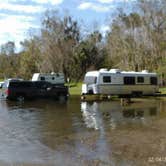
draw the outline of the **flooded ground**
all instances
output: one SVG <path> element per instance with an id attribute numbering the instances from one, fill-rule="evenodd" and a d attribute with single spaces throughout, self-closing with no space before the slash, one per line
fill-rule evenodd
<path id="1" fill-rule="evenodd" d="M 81 102 L 79 98 L 71 98 L 66 104 L 60 103 L 50 100 L 44 100 L 28 101 L 23 103 L 0 101 L 0 166 L 127 166 L 166 165 L 166 100 L 158 99 L 153 99 L 135 100 L 135 102 L 122 108 L 119 101 L 87 102 Z"/>

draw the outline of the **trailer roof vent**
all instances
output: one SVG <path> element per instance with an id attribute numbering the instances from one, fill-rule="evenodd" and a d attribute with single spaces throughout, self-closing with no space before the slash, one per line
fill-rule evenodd
<path id="1" fill-rule="evenodd" d="M 119 69 L 110 69 L 110 72 L 113 73 L 121 73 L 121 70 Z"/>
<path id="2" fill-rule="evenodd" d="M 142 70 L 142 73 L 148 73 L 148 70 Z"/>
<path id="3" fill-rule="evenodd" d="M 102 68 L 98 71 L 102 72 L 109 71 L 105 68 Z"/>

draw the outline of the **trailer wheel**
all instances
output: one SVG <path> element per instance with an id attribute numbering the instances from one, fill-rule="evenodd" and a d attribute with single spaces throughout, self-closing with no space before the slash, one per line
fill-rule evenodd
<path id="1" fill-rule="evenodd" d="M 93 90 L 91 88 L 89 91 L 88 89 L 88 94 L 94 94 Z"/>

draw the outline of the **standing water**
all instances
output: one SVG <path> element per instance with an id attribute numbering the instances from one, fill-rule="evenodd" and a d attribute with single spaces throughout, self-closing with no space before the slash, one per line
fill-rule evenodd
<path id="1" fill-rule="evenodd" d="M 122 108 L 119 101 L 87 102 L 81 102 L 79 98 L 72 98 L 66 103 L 59 103 L 52 100 L 43 100 L 29 101 L 22 103 L 4 101 L 0 101 L 0 166 L 82 166 L 86 165 L 91 166 L 97 165 L 104 166 L 133 166 L 166 164 L 166 101 L 162 100 L 151 99 L 135 100 L 135 102 Z"/>

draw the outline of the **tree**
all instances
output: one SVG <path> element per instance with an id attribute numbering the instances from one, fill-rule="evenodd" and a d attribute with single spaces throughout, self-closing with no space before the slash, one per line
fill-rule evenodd
<path id="1" fill-rule="evenodd" d="M 14 55 L 15 51 L 15 43 L 11 41 L 9 41 L 6 43 L 1 45 L 1 54 L 4 54 L 9 56 Z"/>
<path id="2" fill-rule="evenodd" d="M 81 40 L 80 44 L 76 47 L 75 51 L 74 62 L 75 66 L 75 70 L 73 70 L 73 73 L 75 73 L 75 77 L 78 81 L 88 70 L 95 70 L 105 66 L 104 62 L 106 55 L 106 51 L 104 45 L 101 41 L 102 39 L 102 35 L 97 31 L 95 31 L 85 38 L 82 42 Z"/>
<path id="3" fill-rule="evenodd" d="M 73 67 L 73 57 L 75 48 L 78 44 L 80 39 L 80 32 L 77 21 L 75 21 L 69 16 L 65 16 L 65 17 L 61 19 L 57 16 L 57 12 L 53 11 L 48 11 L 45 16 L 43 20 L 42 35 L 41 40 L 42 38 L 42 45 L 41 52 L 44 57 L 47 61 L 43 61 L 42 70 L 49 72 L 53 71 L 56 72 L 60 72 L 60 71 L 64 73 L 66 77 L 71 77 L 71 71 Z"/>
<path id="4" fill-rule="evenodd" d="M 3 78 L 17 77 L 19 74 L 19 55 L 15 53 L 15 43 L 10 41 L 6 43 L 1 45 L 0 60 L 0 77 Z"/>
<path id="5" fill-rule="evenodd" d="M 116 17 L 111 25 L 111 31 L 107 37 L 107 49 L 109 54 L 109 58 L 113 63 L 114 66 L 119 68 L 133 70 L 143 70 L 141 69 L 157 70 L 162 63 L 161 62 L 165 59 L 166 55 L 165 45 L 166 37 L 165 38 L 166 30 L 166 2 L 163 0 L 150 1 L 146 0 L 138 0 L 138 3 L 136 5 L 137 11 L 132 12 L 127 14 L 121 11 L 117 17 Z"/>
<path id="6" fill-rule="evenodd" d="M 33 37 L 33 38 L 29 40 L 25 40 L 24 42 L 21 42 L 22 48 L 23 46 L 23 50 L 20 54 L 20 75 L 25 79 L 30 79 L 32 77 L 33 73 L 38 72 L 40 72 L 40 65 L 41 59 L 39 45 L 40 47 L 40 41 L 37 37 Z"/>

